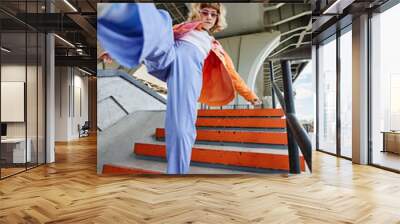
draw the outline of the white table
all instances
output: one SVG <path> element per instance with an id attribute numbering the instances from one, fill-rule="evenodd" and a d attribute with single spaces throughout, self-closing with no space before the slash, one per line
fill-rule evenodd
<path id="1" fill-rule="evenodd" d="M 1 139 L 1 141 L 2 147 L 6 146 L 7 147 L 13 146 L 12 150 L 13 152 L 12 154 L 13 158 L 12 162 L 15 163 L 20 163 L 31 162 L 31 145 L 32 143 L 30 138 L 27 138 L 27 140 L 25 143 L 25 138 L 8 138 L 4 139 Z M 25 152 L 25 145 L 27 141 L 27 149 Z"/>

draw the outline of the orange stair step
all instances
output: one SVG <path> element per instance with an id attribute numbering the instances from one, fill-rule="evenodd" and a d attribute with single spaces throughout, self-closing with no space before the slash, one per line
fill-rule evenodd
<path id="1" fill-rule="evenodd" d="M 129 168 L 115 165 L 109 164 L 105 164 L 104 166 L 103 164 L 103 169 L 102 173 L 105 174 L 161 174 L 163 173 L 159 172 L 149 170 L 134 168 Z"/>
<path id="2" fill-rule="evenodd" d="M 202 109 L 198 110 L 198 117 L 208 117 L 212 116 L 225 117 L 233 116 L 234 117 L 267 117 L 265 116 L 274 117 L 280 117 L 284 116 L 284 113 L 282 109 L 273 109 L 269 108 L 267 109 L 227 109 L 217 110 L 219 109 L 211 110 L 213 109 L 208 110 Z"/>
<path id="3" fill-rule="evenodd" d="M 285 128 L 286 126 L 286 121 L 285 119 L 277 118 L 245 118 L 247 117 L 241 118 L 211 118 L 199 117 L 196 122 L 196 126 L 201 127 L 228 127 L 261 128 Z"/>
<path id="4" fill-rule="evenodd" d="M 205 163 L 225 165 L 232 166 L 247 167 L 256 168 L 271 169 L 284 170 L 289 170 L 289 162 L 287 154 L 266 153 L 250 152 L 242 151 L 210 149 L 204 148 L 200 148 L 194 147 L 192 150 L 191 161 Z M 145 156 L 166 158 L 166 149 L 165 145 L 152 144 L 144 143 L 135 143 L 134 149 L 134 153 L 137 155 Z M 301 156 L 300 158 L 301 170 L 305 172 L 305 167 L 304 158 Z"/>
<path id="5" fill-rule="evenodd" d="M 224 142 L 247 143 L 270 144 L 287 145 L 287 133 L 281 132 L 257 132 L 235 131 L 227 131 L 205 130 L 197 130 L 197 134 L 196 141 L 211 141 Z M 165 128 L 156 128 L 156 139 L 165 138 Z"/>

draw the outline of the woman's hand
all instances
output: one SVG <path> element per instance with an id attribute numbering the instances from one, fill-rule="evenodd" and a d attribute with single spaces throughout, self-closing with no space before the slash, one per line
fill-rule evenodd
<path id="1" fill-rule="evenodd" d="M 102 52 L 99 56 L 99 60 L 101 60 L 105 63 L 107 64 L 111 64 L 113 61 L 113 60 L 108 53 L 109 52 Z"/>
<path id="2" fill-rule="evenodd" d="M 253 99 L 251 99 L 253 100 L 249 102 L 253 105 L 258 105 L 262 104 L 262 102 L 258 97 Z"/>

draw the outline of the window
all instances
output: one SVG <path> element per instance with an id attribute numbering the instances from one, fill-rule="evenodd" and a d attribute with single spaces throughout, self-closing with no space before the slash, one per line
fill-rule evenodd
<path id="1" fill-rule="evenodd" d="M 334 39 L 324 44 L 320 45 L 318 49 L 318 91 L 318 120 L 318 149 L 324 151 L 332 153 L 336 153 L 336 75 L 336 40 Z"/>
<path id="2" fill-rule="evenodd" d="M 371 97 L 370 101 L 371 107 L 370 115 L 371 125 L 371 138 L 372 142 L 371 157 L 371 161 L 373 164 L 397 170 L 400 170 L 400 134 L 392 131 L 400 131 L 400 102 L 399 98 L 400 94 L 400 70 L 398 56 L 400 49 L 399 38 L 400 40 L 400 33 L 398 28 L 398 21 L 400 21 L 400 6 L 399 4 L 381 13 L 374 15 L 371 20 L 372 35 L 371 58 L 372 62 L 371 67 Z"/>
<path id="3" fill-rule="evenodd" d="M 340 128 L 340 144 L 341 142 L 340 152 L 341 156 L 352 158 L 352 34 L 351 29 L 343 33 L 340 37 L 340 123 L 341 121 Z"/>
<path id="4" fill-rule="evenodd" d="M 314 124 L 315 92 L 312 90 L 316 88 L 315 87 L 312 71 L 312 63 L 310 60 L 301 72 L 296 80 L 293 84 L 294 94 L 295 92 L 294 98 L 296 115 L 300 122 L 303 126 L 309 135 L 313 143 L 313 147 L 315 145 L 314 140 L 315 140 L 314 131 Z"/>
<path id="5" fill-rule="evenodd" d="M 45 35 L 39 31 L 34 29 L 21 22 L 16 20 L 5 13 L 1 12 L 0 17 L 9 22 L 0 24 L 0 44 L 1 48 L 0 67 L 0 81 L 1 99 L 0 110 L 1 114 L 2 138 L 0 146 L 0 178 L 4 178 L 11 175 L 18 173 L 45 163 L 45 70 L 44 68 L 46 55 L 45 50 Z M 24 12 L 33 13 L 37 13 L 44 9 L 41 8 L 45 1 L 25 2 L 1 1 L 0 7 L 8 6 L 12 8 L 18 7 L 22 17 Z"/>

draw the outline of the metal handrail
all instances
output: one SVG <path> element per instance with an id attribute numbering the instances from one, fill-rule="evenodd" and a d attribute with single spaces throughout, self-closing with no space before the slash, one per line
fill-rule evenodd
<path id="1" fill-rule="evenodd" d="M 302 153 L 307 165 L 311 172 L 312 170 L 312 154 L 312 145 L 308 135 L 304 128 L 300 123 L 294 113 L 287 113 L 285 108 L 285 104 L 284 97 L 282 93 L 279 88 L 275 82 L 276 81 L 272 81 L 272 85 L 283 110 L 285 114 L 288 125 L 288 127 L 293 134 L 294 137 Z"/>

